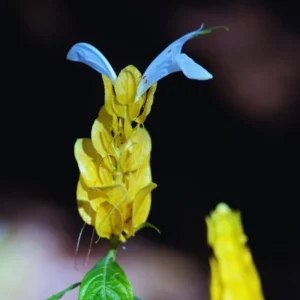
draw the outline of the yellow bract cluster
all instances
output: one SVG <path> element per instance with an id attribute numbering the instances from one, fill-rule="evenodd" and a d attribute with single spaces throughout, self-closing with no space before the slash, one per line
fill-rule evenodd
<path id="1" fill-rule="evenodd" d="M 156 88 L 155 84 L 135 103 L 136 90 L 142 76 L 134 66 L 129 66 L 122 70 L 114 84 L 103 74 L 105 93 L 105 104 L 100 110 L 99 114 L 92 127 L 91 139 L 78 139 L 75 144 L 75 155 L 80 171 L 80 176 L 77 188 L 77 197 L 79 213 L 85 222 L 94 226 L 98 236 L 106 238 L 117 237 L 123 242 L 137 231 L 147 220 L 151 205 L 151 191 L 157 186 L 152 181 L 150 164 L 151 144 L 151 139 L 147 130 L 143 127 L 143 123 L 150 112 Z"/>
<path id="2" fill-rule="evenodd" d="M 250 250 L 246 245 L 247 241 L 247 237 L 243 230 L 240 212 L 231 210 L 226 204 L 220 203 L 206 220 L 208 231 L 208 244 L 213 248 L 214 256 L 210 261 L 211 269 L 211 281 L 210 288 L 211 300 L 260 300 L 264 299 L 259 275 L 254 264 Z"/>

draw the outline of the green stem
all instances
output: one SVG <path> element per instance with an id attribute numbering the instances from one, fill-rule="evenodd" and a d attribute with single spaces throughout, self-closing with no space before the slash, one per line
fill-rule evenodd
<path id="1" fill-rule="evenodd" d="M 110 248 L 109 252 L 111 256 L 112 255 L 114 258 L 115 260 L 116 253 L 121 243 L 118 237 L 112 237 L 110 240 Z"/>

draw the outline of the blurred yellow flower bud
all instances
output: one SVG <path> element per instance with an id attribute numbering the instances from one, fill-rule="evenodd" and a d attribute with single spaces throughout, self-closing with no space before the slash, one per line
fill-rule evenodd
<path id="1" fill-rule="evenodd" d="M 263 300 L 264 298 L 259 275 L 254 264 L 250 250 L 246 245 L 247 241 L 247 237 L 243 230 L 240 212 L 231 210 L 225 203 L 220 203 L 212 213 L 206 218 L 206 222 L 208 231 L 208 244 L 212 247 L 214 255 L 210 260 L 211 272 L 210 292 L 211 300 Z"/>

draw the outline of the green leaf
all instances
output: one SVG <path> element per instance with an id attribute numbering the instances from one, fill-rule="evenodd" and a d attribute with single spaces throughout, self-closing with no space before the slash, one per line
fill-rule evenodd
<path id="1" fill-rule="evenodd" d="M 55 300 L 60 299 L 68 292 L 72 290 L 81 284 L 80 283 L 80 282 L 73 284 L 68 287 L 64 290 L 58 293 L 51 296 L 52 297 L 47 298 L 47 300 Z"/>
<path id="2" fill-rule="evenodd" d="M 137 231 L 141 230 L 143 228 L 151 228 L 155 230 L 160 234 L 161 234 L 161 231 L 154 225 L 148 222 L 144 222 L 146 223 L 142 223 L 137 229 Z"/>
<path id="3" fill-rule="evenodd" d="M 134 300 L 141 300 L 143 299 L 136 297 L 138 296 L 134 296 Z"/>
<path id="4" fill-rule="evenodd" d="M 115 256 L 116 250 L 112 249 L 114 250 L 110 250 L 106 257 L 100 260 L 85 276 L 80 286 L 79 295 L 78 300 L 133 300 L 134 298 L 132 286 L 125 273 L 119 265 L 115 261 Z"/>

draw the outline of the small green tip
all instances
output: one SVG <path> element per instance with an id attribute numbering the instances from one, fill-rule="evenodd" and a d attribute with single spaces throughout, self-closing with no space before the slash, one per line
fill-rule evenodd
<path id="1" fill-rule="evenodd" d="M 217 211 L 222 212 L 227 212 L 231 209 L 230 208 L 226 203 L 222 202 L 218 204 L 216 208 Z"/>
<path id="2" fill-rule="evenodd" d="M 216 27 L 209 28 L 204 30 L 199 33 L 199 35 L 204 35 L 210 33 L 215 30 L 218 29 L 223 29 L 227 31 L 229 31 L 229 28 L 225 26 L 214 26 Z"/>
<path id="3" fill-rule="evenodd" d="M 229 31 L 229 28 L 225 26 L 214 26 L 214 27 L 206 29 L 201 31 L 192 38 L 195 38 L 199 36 L 199 35 L 203 35 L 208 34 L 217 29 L 223 29 L 227 31 Z"/>

